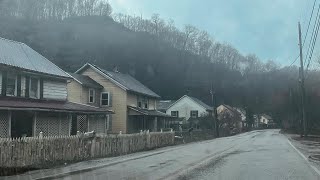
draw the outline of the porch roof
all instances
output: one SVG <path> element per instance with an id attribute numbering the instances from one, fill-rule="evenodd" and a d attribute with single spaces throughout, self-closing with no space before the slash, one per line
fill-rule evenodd
<path id="1" fill-rule="evenodd" d="M 111 110 L 106 109 L 82 104 L 73 103 L 65 101 L 42 100 L 33 100 L 21 98 L 11 98 L 7 97 L 9 98 L 0 98 L 0 109 L 3 110 L 24 110 L 43 111 L 47 111 L 68 112 L 72 112 L 82 114 L 112 114 L 115 113 Z"/>
<path id="2" fill-rule="evenodd" d="M 166 117 L 173 117 L 162 112 L 156 110 L 152 110 L 142 109 L 130 106 L 128 106 L 128 108 L 136 112 L 137 112 L 142 115 L 151 116 Z"/>

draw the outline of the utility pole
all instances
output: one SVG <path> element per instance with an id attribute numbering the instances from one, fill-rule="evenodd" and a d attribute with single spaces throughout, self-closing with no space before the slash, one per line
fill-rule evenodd
<path id="1" fill-rule="evenodd" d="M 213 82 L 211 85 L 211 89 L 210 91 L 213 109 L 212 116 L 214 121 L 214 125 L 216 136 L 217 137 L 219 137 L 219 129 L 218 116 L 217 112 L 216 101 L 215 92 L 213 90 Z"/>
<path id="2" fill-rule="evenodd" d="M 299 21 L 298 25 L 299 33 L 299 39 L 300 57 L 300 79 L 301 97 L 302 114 L 303 128 L 303 133 L 306 138 L 307 133 L 306 130 L 306 122 L 305 105 L 305 96 L 304 77 L 303 57 L 302 50 L 301 30 L 301 26 Z"/>

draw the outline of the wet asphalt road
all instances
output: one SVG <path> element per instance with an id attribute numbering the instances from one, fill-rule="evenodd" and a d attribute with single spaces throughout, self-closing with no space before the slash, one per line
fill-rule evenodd
<path id="1" fill-rule="evenodd" d="M 287 138 L 281 134 L 279 134 L 279 130 L 265 130 L 246 133 L 231 137 L 215 139 L 213 140 L 166 148 L 149 152 L 148 156 L 131 155 L 132 159 L 110 165 L 102 168 L 58 178 L 67 180 L 84 179 L 100 180 L 111 179 L 182 179 L 243 180 L 273 180 L 285 180 L 289 179 L 298 180 L 315 180 L 320 179 L 318 174 L 312 169 L 307 161 L 300 156 L 298 152 L 290 145 Z M 82 166 L 91 166 L 83 161 Z"/>

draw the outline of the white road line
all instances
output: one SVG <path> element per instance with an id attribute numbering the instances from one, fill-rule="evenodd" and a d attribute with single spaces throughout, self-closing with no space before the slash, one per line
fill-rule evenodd
<path id="1" fill-rule="evenodd" d="M 288 142 L 293 148 L 294 149 L 295 149 L 302 158 L 308 162 L 309 162 L 307 157 L 306 157 L 293 145 L 290 141 L 289 139 Z"/>
<path id="2" fill-rule="evenodd" d="M 304 155 L 291 143 L 289 139 L 288 138 L 288 143 L 292 146 L 293 150 L 294 148 L 297 153 L 298 151 L 298 153 L 307 163 L 320 177 L 320 170 L 311 164 L 310 163 L 308 160 L 308 158 Z"/>

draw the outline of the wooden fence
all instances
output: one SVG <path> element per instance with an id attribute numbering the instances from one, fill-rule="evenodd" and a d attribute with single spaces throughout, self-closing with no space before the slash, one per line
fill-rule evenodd
<path id="1" fill-rule="evenodd" d="M 31 137 L 15 139 L 0 139 L 0 167 L 29 167 L 33 168 L 48 167 L 67 162 L 74 162 L 98 158 L 122 155 L 145 150 L 172 145 L 174 144 L 174 132 L 143 132 L 136 134 L 128 134 L 95 136 L 91 137 L 75 136 L 44 137 L 43 138 L 37 137 Z"/>

